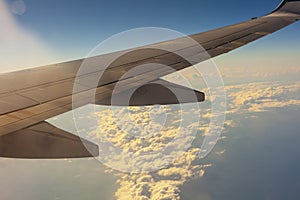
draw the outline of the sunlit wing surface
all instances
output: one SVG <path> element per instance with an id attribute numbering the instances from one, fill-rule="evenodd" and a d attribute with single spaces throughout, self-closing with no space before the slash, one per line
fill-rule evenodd
<path id="1" fill-rule="evenodd" d="M 96 63 L 91 65 L 90 69 L 78 79 L 75 80 L 77 72 L 84 59 L 20 71 L 0 74 L 0 156 L 6 157 L 23 158 L 67 158 L 97 156 L 96 146 L 92 147 L 95 151 L 91 153 L 87 152 L 83 146 L 79 144 L 79 138 L 60 130 L 45 122 L 44 120 L 90 103 L 96 103 L 104 105 L 111 105 L 110 98 L 116 83 L 121 82 L 122 87 L 119 92 L 120 96 L 131 88 L 139 86 L 141 90 L 145 89 L 149 91 L 149 94 L 136 93 L 130 101 L 129 105 L 173 104 L 177 102 L 172 95 L 156 84 L 160 77 L 173 72 L 172 70 L 163 69 L 154 65 L 150 68 L 125 79 L 120 78 L 129 70 L 140 65 L 150 63 L 157 63 L 170 66 L 176 70 L 183 69 L 205 60 L 231 51 L 285 27 L 300 19 L 300 1 L 285 1 L 273 12 L 266 16 L 241 23 L 210 31 L 189 36 L 203 46 L 210 57 L 196 50 L 195 46 L 189 46 L 184 43 L 185 37 L 142 47 L 125 54 L 114 62 L 105 70 L 101 63 L 121 52 L 103 55 L 91 58 L 90 61 Z M 102 72 L 103 74 L 96 88 L 82 84 L 80 80 L 97 78 Z M 196 96 L 194 100 L 186 99 L 185 102 L 204 101 L 204 94 L 194 90 Z M 168 84 L 184 93 L 191 89 L 165 82 L 163 84 Z M 94 88 L 96 92 L 94 102 L 86 97 Z M 159 89 L 164 94 L 155 98 L 151 94 Z M 74 84 L 77 89 L 75 95 L 77 95 L 76 102 L 72 102 Z M 184 53 L 189 61 L 179 56 L 176 52 Z M 171 52 L 157 49 L 171 49 Z M 200 59 L 192 59 L 200 55 Z M 122 105 L 121 101 L 115 105 Z"/>

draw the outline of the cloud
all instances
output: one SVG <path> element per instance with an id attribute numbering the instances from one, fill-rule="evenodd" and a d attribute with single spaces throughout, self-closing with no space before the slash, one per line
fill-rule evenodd
<path id="1" fill-rule="evenodd" d="M 195 147 L 189 148 L 185 151 L 181 151 L 183 146 L 188 144 L 193 138 L 188 133 L 188 129 L 178 129 L 177 125 L 180 121 L 176 112 L 171 112 L 172 108 L 168 107 L 165 108 L 171 120 L 167 121 L 163 129 L 158 121 L 153 121 L 149 115 L 151 107 L 133 107 L 129 109 L 130 113 L 126 113 L 124 108 L 120 108 L 113 111 L 106 107 L 98 107 L 102 110 L 96 110 L 99 127 L 89 133 L 89 138 L 96 138 L 96 140 L 108 139 L 109 143 L 121 149 L 118 154 L 108 151 L 103 154 L 108 165 L 122 167 L 127 170 L 133 170 L 136 165 L 146 170 L 142 173 L 124 173 L 111 169 L 106 171 L 114 174 L 118 180 L 119 187 L 115 194 L 116 198 L 120 200 L 130 199 L 137 200 L 151 200 L 172 199 L 176 200 L 180 199 L 180 187 L 189 180 L 205 176 L 205 171 L 211 164 L 206 165 L 197 163 L 199 148 Z M 224 130 L 225 134 L 238 125 L 237 121 L 232 120 L 236 115 L 247 114 L 252 117 L 257 113 L 266 112 L 271 109 L 284 108 L 293 106 L 300 107 L 300 101 L 299 95 L 300 89 L 300 82 L 260 82 L 235 85 L 226 87 L 228 99 L 227 112 L 228 118 L 225 122 Z M 209 109 L 203 103 L 201 108 L 202 118 L 200 126 L 193 121 L 185 127 L 197 128 L 203 136 L 206 136 L 210 117 Z M 169 145 L 172 143 L 169 153 L 172 157 L 160 154 L 159 151 Z M 197 110 L 184 110 L 184 112 L 197 114 Z M 215 153 L 220 156 L 224 154 L 227 150 L 222 150 Z M 154 168 L 158 168 L 158 170 L 147 172 L 149 166 Z M 115 118 L 119 113 L 123 118 L 116 121 Z M 151 112 L 159 116 L 162 112 Z M 224 134 L 219 140 L 227 137 Z M 58 116 L 55 120 L 59 120 Z M 134 132 L 138 132 L 137 136 Z"/>
<path id="2" fill-rule="evenodd" d="M 49 63 L 55 60 L 56 56 L 53 51 L 51 51 L 37 35 L 21 26 L 17 21 L 14 16 L 10 11 L 10 7 L 5 3 L 7 2 L 2 0 L 0 3 L 0 24 L 1 28 L 0 37 L 0 73 L 22 69 L 30 67 L 36 67 L 40 65 L 44 65 Z M 12 6 L 12 12 L 16 12 L 20 13 L 25 12 L 25 5 L 23 1 L 16 1 Z"/>
<path id="3" fill-rule="evenodd" d="M 225 148 L 224 150 L 216 152 L 216 154 L 220 156 L 224 154 L 226 152 Z"/>
<path id="4" fill-rule="evenodd" d="M 248 112 L 253 113 L 264 112 L 276 108 L 280 108 L 292 106 L 299 106 L 300 104 L 299 91 L 300 93 L 300 82 L 293 83 L 281 82 L 264 82 L 260 83 L 255 83 L 245 84 L 225 87 L 228 95 L 228 114 L 234 114 L 244 112 Z"/>
<path id="5" fill-rule="evenodd" d="M 115 194 L 117 199 L 122 200 L 132 199 L 137 200 L 143 199 L 154 200 L 168 199 L 173 200 L 180 200 L 180 187 L 188 180 L 204 176 L 205 168 L 212 166 L 210 165 L 194 165 L 193 162 L 198 155 L 199 149 L 194 149 L 188 151 L 183 155 L 171 166 L 167 168 L 159 170 L 155 172 L 144 174 L 132 174 L 114 173 L 119 177 L 118 182 L 120 186 L 118 190 Z"/>
<path id="6" fill-rule="evenodd" d="M 88 130 L 86 138 L 93 141 L 97 141 L 100 148 L 100 155 L 102 150 L 103 152 L 101 161 L 109 167 L 107 172 L 112 173 L 116 176 L 119 187 L 115 195 L 118 200 L 127 199 L 180 199 L 180 187 L 188 180 L 204 176 L 206 168 L 212 165 L 195 164 L 200 150 L 199 148 L 190 148 L 194 137 L 190 133 L 188 128 L 180 128 L 180 116 L 178 112 L 174 112 L 174 108 L 167 106 L 164 109 L 168 116 L 163 129 L 161 129 L 161 122 L 157 121 L 155 115 L 161 115 L 161 112 L 155 108 L 153 112 L 151 107 L 131 107 L 127 113 L 126 109 L 121 107 L 113 109 L 96 106 L 96 115 L 99 126 L 92 131 Z M 121 150 L 119 152 L 111 151 L 110 148 L 105 149 L 105 143 L 98 143 L 107 139 L 109 143 Z M 186 126 L 197 131 L 198 127 L 193 120 Z M 53 123 L 59 122 L 61 117 L 67 116 L 59 116 L 48 121 Z M 184 112 L 198 114 L 196 110 L 192 109 L 189 111 L 184 109 Z M 142 169 L 143 173 L 134 173 L 136 169 Z M 139 135 L 133 135 L 130 133 L 138 131 Z M 162 150 L 167 148 L 168 150 L 163 155 Z M 139 127 L 132 126 L 131 121 Z M 124 173 L 119 171 L 120 169 L 129 173 Z M 121 118 L 116 118 L 120 114 Z M 86 113 L 83 117 L 87 118 Z M 152 112 L 152 116 L 148 115 Z M 72 114 L 68 117 L 72 118 Z"/>
<path id="7" fill-rule="evenodd" d="M 99 126 L 91 132 L 88 130 L 83 132 L 83 136 L 87 134 L 89 137 L 88 139 L 98 144 L 100 148 L 100 154 L 99 158 L 101 162 L 117 170 L 125 172 L 148 172 L 167 167 L 183 154 L 189 149 L 197 133 L 198 128 L 195 124 L 195 119 L 192 114 L 190 120 L 186 120 L 184 125 L 180 124 L 181 115 L 178 115 L 178 107 L 165 107 L 168 117 L 163 125 L 158 121 L 152 119 L 157 118 L 153 115 L 160 115 L 160 112 L 151 112 L 153 107 L 132 107 L 128 108 L 129 112 L 126 112 L 127 108 L 103 109 L 100 111 L 96 112 Z M 198 114 L 192 108 L 190 113 Z M 152 113 L 151 117 L 149 113 Z"/>
<path id="8" fill-rule="evenodd" d="M 300 72 L 300 68 L 298 66 L 292 65 L 290 63 L 290 66 L 282 67 L 281 65 L 276 67 L 277 66 L 268 67 L 256 66 L 248 67 L 250 66 L 245 67 L 237 66 L 239 67 L 225 66 L 220 66 L 220 68 L 219 68 L 223 78 L 228 82 L 232 82 L 240 83 L 241 81 L 245 81 L 252 82 L 258 79 L 266 81 L 267 80 L 287 80 L 291 78 L 292 77 L 299 77 Z"/>
<path id="9" fill-rule="evenodd" d="M 172 164 L 165 168 L 150 173 L 138 174 L 128 174 L 112 172 L 119 177 L 118 182 L 120 186 L 118 190 L 115 194 L 117 199 L 172 199 L 176 200 L 180 199 L 180 188 L 186 181 L 204 176 L 206 167 L 210 167 L 212 165 L 201 165 L 193 163 L 198 159 L 198 153 L 200 149 L 196 148 L 192 148 L 185 152 L 175 160 Z M 265 112 L 271 109 L 278 108 L 282 108 L 295 105 L 299 107 L 300 103 L 298 96 L 300 89 L 300 82 L 293 83 L 279 82 L 263 82 L 259 83 L 244 84 L 226 87 L 228 98 L 228 115 L 234 116 L 236 114 Z M 131 141 L 123 140 L 127 137 L 126 135 L 118 136 L 118 133 L 114 132 L 116 138 L 115 143 L 124 147 L 127 146 L 138 151 L 149 151 L 157 148 L 157 146 L 167 144 L 161 141 L 170 142 L 169 138 L 173 137 L 180 132 L 172 130 L 165 131 L 153 136 L 146 145 L 139 139 Z M 227 131 L 238 125 L 232 119 L 225 122 L 224 130 Z M 148 165 L 151 164 L 155 165 L 155 162 L 161 162 L 160 158 L 155 157 L 150 163 L 142 161 L 141 163 Z M 207 134 L 208 126 L 204 124 L 199 129 L 204 135 Z M 207 109 L 202 117 L 209 120 L 210 114 Z M 140 115 L 144 123 L 147 123 L 144 113 Z M 220 156 L 224 154 L 225 149 L 215 153 Z M 134 119 L 140 122 L 138 112 Z M 174 145 L 178 145 L 183 141 L 177 140 Z M 108 116 L 108 113 L 101 113 L 101 117 L 104 115 Z M 102 120 L 111 122 L 112 121 L 101 118 Z"/>

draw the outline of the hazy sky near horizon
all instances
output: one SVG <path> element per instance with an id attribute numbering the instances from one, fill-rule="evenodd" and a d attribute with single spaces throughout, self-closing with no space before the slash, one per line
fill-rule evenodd
<path id="1" fill-rule="evenodd" d="M 148 27 L 159 27 L 168 28 L 188 35 L 244 21 L 256 16 L 261 16 L 270 12 L 279 5 L 280 0 L 268 0 L 262 1 L 258 0 L 246 1 L 229 0 L 225 2 L 220 0 L 210 1 L 160 1 L 156 0 L 148 1 L 133 0 L 129 1 L 98 1 L 94 0 L 86 1 L 76 0 L 70 1 L 48 0 L 41 1 L 35 0 L 2 0 L 0 4 L 1 15 L 0 24 L 6 30 L 0 34 L 1 48 L 0 72 L 11 71 L 15 70 L 85 57 L 88 53 L 102 41 L 113 35 L 133 28 Z M 300 24 L 297 23 L 289 27 L 240 49 L 216 59 L 217 64 L 239 66 L 268 66 L 277 67 L 283 64 L 293 65 L 299 61 L 300 48 L 298 48 L 300 40 L 299 36 Z"/>

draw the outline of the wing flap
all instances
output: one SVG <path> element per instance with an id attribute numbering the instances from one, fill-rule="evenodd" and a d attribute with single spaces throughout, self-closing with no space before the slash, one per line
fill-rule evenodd
<path id="1" fill-rule="evenodd" d="M 201 92 L 182 86 L 166 81 L 160 79 L 160 80 L 153 81 L 142 86 L 140 86 L 118 93 L 117 91 L 114 95 L 104 99 L 97 102 L 98 105 L 126 106 L 139 106 L 158 105 L 156 104 L 163 105 L 167 105 L 184 103 L 188 103 L 203 102 L 205 99 L 205 94 Z"/>
<path id="2" fill-rule="evenodd" d="M 0 137 L 0 156 L 3 157 L 29 159 L 49 159 L 68 158 L 72 158 L 93 157 L 98 155 L 98 146 L 86 140 L 79 138 L 79 137 L 59 129 L 50 124 L 46 122 L 42 122 L 38 124 L 18 131 L 16 131 L 11 133 Z M 89 151 L 85 148 L 88 147 Z"/>

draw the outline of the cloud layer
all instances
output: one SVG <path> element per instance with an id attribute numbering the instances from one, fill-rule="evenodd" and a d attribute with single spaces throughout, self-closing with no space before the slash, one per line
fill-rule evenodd
<path id="1" fill-rule="evenodd" d="M 179 161 L 164 169 L 159 170 L 155 173 L 141 174 L 128 174 L 116 173 L 119 178 L 118 182 L 120 186 L 119 190 L 116 193 L 116 198 L 121 200 L 126 199 L 180 199 L 180 187 L 187 181 L 193 178 L 202 177 L 205 173 L 205 168 L 211 165 L 198 165 L 194 163 L 198 158 L 198 153 L 199 149 L 193 148 L 188 151 L 178 159 Z M 228 114 L 233 116 L 237 114 L 265 112 L 272 109 L 289 107 L 294 106 L 300 107 L 300 100 L 298 97 L 300 93 L 300 82 L 295 83 L 277 82 L 265 82 L 259 83 L 244 84 L 225 87 L 228 94 Z M 225 125 L 225 129 L 229 130 L 237 125 L 232 121 L 227 120 Z M 220 156 L 227 152 L 223 150 L 215 153 Z M 207 127 L 203 126 L 200 128 L 204 134 L 207 130 Z"/>
<path id="2" fill-rule="evenodd" d="M 228 113 L 237 114 L 235 113 L 247 112 L 254 113 L 267 111 L 271 109 L 277 108 L 281 108 L 291 106 L 300 106 L 300 100 L 299 96 L 300 90 L 300 82 L 293 83 L 281 82 L 263 82 L 261 83 L 254 83 L 231 86 L 226 87 L 228 95 Z"/>
<path id="3" fill-rule="evenodd" d="M 145 166 L 160 166 L 168 157 L 159 156 L 151 153 L 167 146 L 171 141 L 174 147 L 190 142 L 193 138 L 186 135 L 187 131 L 178 128 L 178 123 L 180 123 L 180 119 L 176 119 L 177 113 L 168 108 L 169 120 L 166 121 L 162 130 L 162 124 L 157 121 L 153 121 L 149 115 L 152 112 L 150 107 L 142 108 L 131 108 L 130 112 L 126 114 L 122 108 L 113 112 L 110 108 L 100 106 L 97 114 L 97 118 L 100 126 L 89 133 L 88 138 L 108 138 L 109 142 L 120 149 L 120 155 L 112 154 L 107 153 L 107 161 L 111 161 L 110 165 L 124 165 L 124 159 L 136 165 Z M 115 194 L 116 198 L 120 200 L 130 199 L 137 200 L 180 199 L 180 187 L 187 181 L 192 179 L 201 177 L 205 175 L 205 169 L 211 165 L 197 164 L 199 149 L 197 145 L 185 151 L 178 151 L 178 148 L 173 148 L 170 155 L 175 155 L 171 163 L 163 168 L 152 172 L 136 173 L 124 173 L 110 169 L 106 171 L 114 174 L 118 179 L 119 188 Z M 226 133 L 239 124 L 229 118 L 233 119 L 244 114 L 250 114 L 252 115 L 274 109 L 291 108 L 299 108 L 300 104 L 300 82 L 259 82 L 254 83 L 235 85 L 226 87 L 227 95 L 227 113 L 228 117 L 224 127 L 224 134 L 220 139 L 226 139 Z M 196 143 L 201 143 L 201 137 L 207 134 L 210 116 L 209 103 L 207 104 L 201 104 L 201 123 L 190 123 L 188 127 L 197 127 L 200 136 L 196 138 Z M 114 116 L 119 111 L 124 119 L 116 122 Z M 226 155 L 226 150 L 220 150 L 214 153 L 218 156 Z M 154 120 L 156 114 L 161 119 L 161 111 L 154 108 Z M 60 116 L 49 121 L 53 123 L 60 121 Z M 139 135 L 132 135 L 127 133 L 139 132 Z M 187 112 L 197 112 L 195 109 Z M 132 124 L 138 124 L 137 127 Z M 178 139 L 173 140 L 177 136 Z"/>

